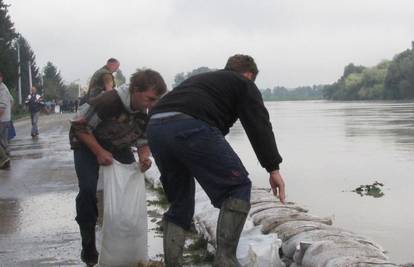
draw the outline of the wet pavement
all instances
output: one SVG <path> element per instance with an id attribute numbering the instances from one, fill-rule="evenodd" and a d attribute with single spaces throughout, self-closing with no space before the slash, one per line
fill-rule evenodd
<path id="1" fill-rule="evenodd" d="M 41 116 L 39 122 L 40 136 L 33 140 L 30 135 L 30 121 L 26 119 L 15 122 L 17 136 L 10 142 L 11 158 L 11 168 L 7 170 L 0 170 L 0 258 L 1 266 L 83 266 L 79 258 L 80 241 L 77 224 L 74 220 L 75 214 L 74 200 L 76 196 L 77 184 L 73 163 L 72 154 L 68 142 L 69 120 L 74 114 L 54 114 L 56 115 Z"/>
<path id="2" fill-rule="evenodd" d="M 30 120 L 25 119 L 14 122 L 17 135 L 10 143 L 11 157 L 11 168 L 7 170 L 0 170 L 0 266 L 84 266 L 79 258 L 80 252 L 80 239 L 79 230 L 75 220 L 75 199 L 77 192 L 77 180 L 73 163 L 73 155 L 68 142 L 69 121 L 74 114 L 53 114 L 39 117 L 39 128 L 40 134 L 38 138 L 32 139 L 30 135 Z M 149 237 L 149 244 L 150 256 L 156 255 L 160 253 L 162 242 L 159 238 L 153 238 Z M 98 236 L 100 229 L 98 225 Z"/>

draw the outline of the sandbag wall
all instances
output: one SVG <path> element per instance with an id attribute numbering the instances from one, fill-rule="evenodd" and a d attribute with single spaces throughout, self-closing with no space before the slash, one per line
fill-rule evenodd
<path id="1" fill-rule="evenodd" d="M 305 209 L 291 202 L 284 204 L 280 203 L 274 195 L 267 189 L 253 188 L 251 196 L 251 209 L 240 239 L 237 256 L 243 266 L 308 267 L 320 267 L 379 266 L 383 267 L 400 266 L 389 261 L 381 246 L 368 238 L 347 230 L 332 226 L 332 219 L 328 217 L 319 217 L 311 214 Z M 202 235 L 214 246 L 216 238 L 216 226 L 219 210 L 212 207 L 208 198 L 198 185 L 196 193 L 196 205 L 194 217 L 197 230 Z M 161 186 L 158 180 L 159 174 L 157 168 L 151 168 L 146 174 L 146 179 L 156 187 Z"/>

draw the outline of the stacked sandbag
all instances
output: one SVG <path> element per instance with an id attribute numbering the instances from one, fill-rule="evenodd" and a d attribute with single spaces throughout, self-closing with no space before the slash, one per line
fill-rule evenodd
<path id="1" fill-rule="evenodd" d="M 380 245 L 369 239 L 347 230 L 332 226 L 332 217 L 321 217 L 309 214 L 307 210 L 291 202 L 283 204 L 267 189 L 253 188 L 251 194 L 251 209 L 242 233 L 237 251 L 237 256 L 242 266 L 251 267 L 255 266 L 296 267 L 364 267 L 377 266 L 386 267 L 399 265 L 389 262 Z M 209 199 L 197 183 L 196 192 L 194 221 L 197 231 L 214 247 L 216 243 L 216 227 L 219 210 L 212 206 Z M 159 173 L 155 166 L 146 173 L 147 180 L 155 187 L 159 187 Z"/>
<path id="2" fill-rule="evenodd" d="M 252 191 L 252 206 L 250 215 L 255 225 L 260 225 L 264 234 L 276 233 L 283 243 L 280 251 L 283 259 L 287 266 L 296 267 L 317 267 L 322 266 L 326 267 L 373 266 L 399 266 L 388 261 L 388 259 L 380 245 L 367 238 L 347 230 L 332 226 L 332 219 L 327 217 L 322 218 L 314 215 L 308 214 L 307 210 L 301 208 L 293 203 L 281 204 L 268 190 L 262 189 L 256 189 Z"/>

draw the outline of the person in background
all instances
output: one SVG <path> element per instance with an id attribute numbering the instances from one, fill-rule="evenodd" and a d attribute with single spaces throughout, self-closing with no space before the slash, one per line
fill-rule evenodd
<path id="1" fill-rule="evenodd" d="M 40 111 L 44 105 L 43 98 L 43 97 L 38 94 L 37 93 L 37 88 L 34 86 L 32 86 L 30 93 L 27 98 L 25 102 L 25 103 L 28 107 L 30 113 L 31 119 L 32 128 L 31 129 L 31 136 L 34 138 L 38 137 L 39 133 L 38 128 L 38 122 Z"/>
<path id="2" fill-rule="evenodd" d="M 136 146 L 141 170 L 145 171 L 151 166 L 150 153 L 145 134 L 146 125 L 148 120 L 147 110 L 166 92 L 166 86 L 164 80 L 158 72 L 149 69 L 136 71 L 131 77 L 129 86 L 123 86 L 100 94 L 86 103 L 79 107 L 78 114 L 72 122 L 69 136 L 71 147 L 74 152 L 74 162 L 79 184 L 79 192 L 76 198 L 76 220 L 79 225 L 82 242 L 81 260 L 89 266 L 96 264 L 98 259 L 98 254 L 95 243 L 95 227 L 98 215 L 96 194 L 100 165 L 111 165 L 114 159 L 124 164 L 130 164 L 136 162 L 130 146 Z"/>
<path id="3" fill-rule="evenodd" d="M 8 146 L 9 136 L 9 128 L 11 124 L 11 110 L 13 102 L 13 99 L 7 87 L 3 82 L 3 75 L 0 71 L 0 169 L 6 169 L 10 167 L 10 162 Z"/>
<path id="4" fill-rule="evenodd" d="M 213 266 L 222 267 L 241 266 L 236 257 L 236 251 L 241 233 L 250 207 L 251 182 L 247 172 L 241 161 L 224 137 L 229 131 L 229 129 L 239 118 L 261 165 L 269 172 L 269 181 L 275 195 L 284 203 L 285 199 L 285 188 L 284 181 L 279 171 L 279 165 L 282 161 L 277 148 L 268 112 L 264 105 L 260 92 L 254 82 L 259 71 L 252 57 L 245 55 L 235 55 L 229 58 L 224 70 L 205 73 L 188 78 L 161 99 L 151 112 L 147 132 L 151 152 L 161 173 L 160 179 L 170 205 L 163 217 L 163 226 L 164 254 L 166 266 L 182 266 L 182 256 L 186 230 L 190 229 L 195 208 L 195 178 L 207 194 L 215 207 L 220 209 L 216 233 L 217 247 Z"/>
<path id="5" fill-rule="evenodd" d="M 115 72 L 119 69 L 120 63 L 117 59 L 113 58 L 107 59 L 106 65 L 96 71 L 91 78 L 89 85 L 88 92 L 87 92 L 85 101 L 88 101 L 99 95 L 101 93 L 105 91 L 111 90 L 116 87 L 115 80 L 113 74 Z"/>

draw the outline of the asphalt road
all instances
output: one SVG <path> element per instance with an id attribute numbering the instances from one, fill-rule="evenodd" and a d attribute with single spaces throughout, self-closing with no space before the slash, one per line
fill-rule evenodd
<path id="1" fill-rule="evenodd" d="M 77 182 L 73 164 L 73 157 L 68 142 L 69 120 L 74 114 L 56 114 L 40 117 L 39 124 L 40 134 L 37 139 L 32 139 L 30 135 L 30 121 L 26 119 L 15 122 L 17 136 L 10 143 L 11 156 L 11 168 L 7 170 L 0 170 L 0 266 L 84 266 L 79 259 L 80 240 L 78 227 L 74 219 L 75 215 L 75 200 L 77 189 Z"/>

